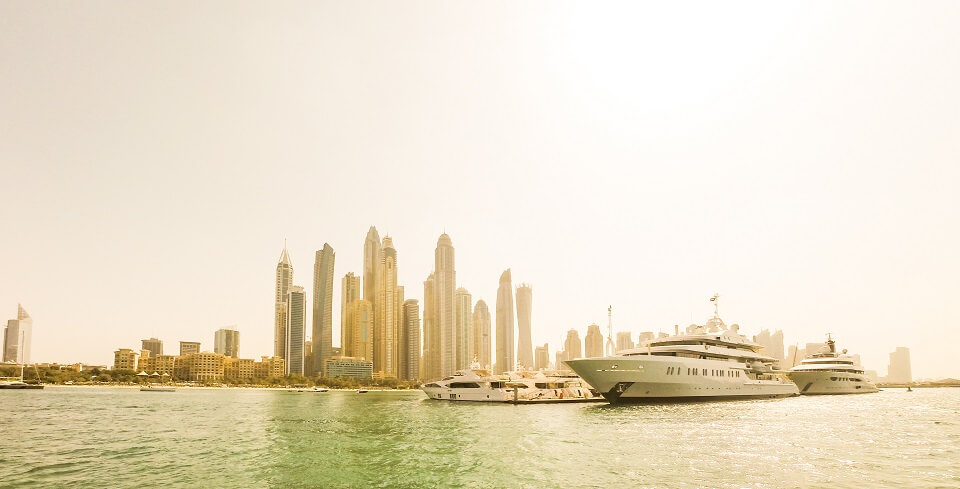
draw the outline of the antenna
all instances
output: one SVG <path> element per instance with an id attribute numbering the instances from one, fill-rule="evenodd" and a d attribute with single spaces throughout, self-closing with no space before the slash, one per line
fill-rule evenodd
<path id="1" fill-rule="evenodd" d="M 608 308 L 608 336 L 606 346 L 607 353 L 606 351 L 607 356 L 612 356 L 615 352 L 615 348 L 613 340 L 612 321 L 612 304 Z"/>

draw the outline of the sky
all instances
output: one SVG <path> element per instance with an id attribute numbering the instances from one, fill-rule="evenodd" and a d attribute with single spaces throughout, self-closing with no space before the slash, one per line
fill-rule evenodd
<path id="1" fill-rule="evenodd" d="M 600 323 L 605 334 L 607 306 L 612 304 L 614 331 L 665 331 L 710 317 L 710 295 L 720 293 L 720 316 L 751 336 L 763 329 L 783 329 L 787 344 L 824 341 L 827 332 L 882 376 L 895 347 L 910 347 L 914 378 L 960 377 L 953 355 L 960 340 L 960 192 L 960 4 L 953 2 L 479 2 L 5 1 L 0 4 L 0 312 L 13 319 L 21 302 L 34 319 L 33 361 L 110 364 L 117 348 L 139 348 L 141 339 L 156 336 L 174 353 L 179 340 L 200 341 L 212 351 L 214 330 L 233 325 L 239 330 L 241 358 L 272 354 L 275 268 L 285 241 L 294 264 L 294 283 L 312 291 L 313 253 L 328 241 L 335 250 L 334 345 L 339 345 L 340 276 L 362 272 L 362 245 L 369 225 L 394 239 L 405 297 L 421 299 L 439 234 L 449 233 L 455 246 L 457 282 L 493 308 L 500 273 L 511 267 L 514 281 L 533 285 L 533 344 L 549 343 L 551 360 L 567 330 Z"/>

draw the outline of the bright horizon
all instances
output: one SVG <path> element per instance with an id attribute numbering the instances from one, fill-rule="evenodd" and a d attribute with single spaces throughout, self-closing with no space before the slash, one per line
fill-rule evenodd
<path id="1" fill-rule="evenodd" d="M 952 2 L 817 2 L 798 6 L 762 3 L 661 5 L 488 2 L 453 5 L 441 2 L 351 4 L 292 2 L 285 6 L 240 2 L 157 4 L 114 2 L 75 4 L 39 1 L 0 3 L 0 175 L 5 205 L 0 206 L 0 320 L 14 318 L 20 302 L 33 318 L 33 362 L 111 364 L 116 348 L 140 348 L 140 339 L 159 337 L 167 354 L 181 341 L 197 341 L 212 351 L 214 330 L 234 325 L 240 332 L 240 357 L 256 359 L 273 351 L 274 271 L 286 238 L 296 284 L 305 287 L 311 309 L 313 254 L 328 241 L 335 250 L 333 343 L 340 345 L 340 281 L 348 271 L 362 276 L 362 245 L 369 225 L 392 237 L 398 254 L 398 284 L 423 307 L 423 289 L 439 234 L 449 233 L 456 253 L 457 282 L 495 311 L 499 275 L 511 267 L 514 282 L 533 285 L 533 344 L 549 342 L 551 362 L 567 330 L 597 323 L 606 336 L 606 306 L 613 305 L 614 331 L 670 331 L 713 315 L 708 297 L 719 292 L 721 317 L 751 337 L 763 329 L 784 330 L 785 346 L 823 341 L 828 332 L 870 369 L 885 375 L 889 353 L 899 346 L 910 347 L 913 378 L 960 377 L 951 355 L 959 340 L 960 249 L 960 92 L 960 5 Z"/>

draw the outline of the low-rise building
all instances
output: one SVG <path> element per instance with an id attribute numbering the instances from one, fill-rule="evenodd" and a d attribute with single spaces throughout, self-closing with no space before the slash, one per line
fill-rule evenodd
<path id="1" fill-rule="evenodd" d="M 327 368 L 327 376 L 331 378 L 341 377 L 359 379 L 368 379 L 373 378 L 373 365 L 371 361 L 358 358 L 348 357 L 338 357 L 327 360 L 326 364 Z"/>
<path id="2" fill-rule="evenodd" d="M 116 370 L 137 370 L 140 353 L 135 350 L 124 348 L 115 351 L 115 355 L 113 369 Z"/>
<path id="3" fill-rule="evenodd" d="M 260 361 L 254 363 L 254 377 L 258 378 L 284 377 L 285 371 L 284 359 L 274 356 L 275 357 L 262 356 Z"/>
<path id="4" fill-rule="evenodd" d="M 179 379 L 192 381 L 218 381 L 223 380 L 224 374 L 224 355 L 211 352 L 202 352 L 182 356 L 177 360 L 175 370 Z"/>
<path id="5" fill-rule="evenodd" d="M 241 359 L 225 356 L 224 361 L 224 378 L 230 380 L 249 380 L 255 378 L 255 363 L 253 359 Z"/>

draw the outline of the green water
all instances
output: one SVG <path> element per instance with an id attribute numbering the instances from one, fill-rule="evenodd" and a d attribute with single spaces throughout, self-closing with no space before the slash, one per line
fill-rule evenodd
<path id="1" fill-rule="evenodd" d="M 764 488 L 803 487 L 960 487 L 960 389 L 887 390 L 876 394 L 650 406 L 566 405 L 521 406 L 453 403 L 426 400 L 420 391 L 358 394 L 351 392 L 305 393 L 244 389 L 181 389 L 173 393 L 151 393 L 125 388 L 50 387 L 41 391 L 0 391 L 0 487 L 564 487 L 739 487 Z"/>

